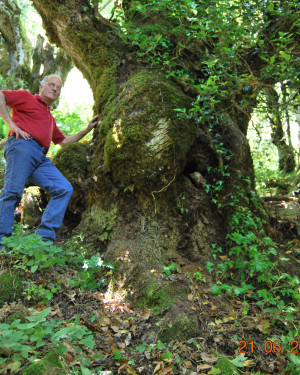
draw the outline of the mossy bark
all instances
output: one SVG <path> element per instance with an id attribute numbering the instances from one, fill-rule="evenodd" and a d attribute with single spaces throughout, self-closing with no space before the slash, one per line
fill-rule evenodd
<path id="1" fill-rule="evenodd" d="M 38 93 L 41 76 L 55 73 L 60 75 L 64 83 L 69 72 L 73 66 L 73 64 L 69 56 L 62 50 L 55 51 L 54 47 L 45 42 L 44 38 L 38 35 L 35 47 L 31 46 L 29 38 L 27 37 L 25 27 L 22 21 L 21 10 L 16 0 L 5 0 L 1 2 L 0 13 L 0 54 L 1 60 L 0 73 L 4 79 L 4 83 L 2 89 L 13 89 L 24 88 L 28 90 L 33 94 Z"/>
<path id="2" fill-rule="evenodd" d="M 71 143 L 58 151 L 52 159 L 54 164 L 69 181 L 72 185 L 74 190 L 66 213 L 66 218 L 72 221 L 78 222 L 82 214 L 88 207 L 88 184 L 90 173 L 89 174 L 90 164 L 87 159 L 88 144 L 84 143 Z"/>
<path id="3" fill-rule="evenodd" d="M 21 218 L 21 223 L 27 225 L 31 228 L 39 225 L 42 215 L 42 211 L 44 207 L 42 203 L 41 194 L 40 188 L 36 186 L 30 186 L 24 190 L 21 203 L 22 207 Z"/>

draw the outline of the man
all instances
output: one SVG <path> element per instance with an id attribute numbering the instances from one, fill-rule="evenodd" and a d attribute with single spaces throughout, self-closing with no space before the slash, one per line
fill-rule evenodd
<path id="1" fill-rule="evenodd" d="M 42 216 L 41 223 L 35 232 L 45 241 L 55 241 L 56 232 L 62 223 L 67 206 L 72 194 L 73 189 L 71 185 L 46 156 L 51 141 L 63 147 L 70 143 L 78 141 L 93 129 L 97 123 L 97 115 L 90 121 L 86 129 L 70 136 L 65 136 L 58 128 L 50 110 L 49 106 L 59 98 L 62 85 L 60 77 L 56 75 L 49 75 L 44 78 L 40 85 L 39 94 L 33 95 L 25 90 L 0 91 L 0 114 L 9 127 L 8 138 L 4 146 L 4 156 L 6 160 L 6 169 L 4 179 L 4 185 L 0 198 L 0 248 L 3 247 L 2 238 L 11 234 L 14 222 L 14 210 L 22 195 L 27 178 L 35 185 L 39 186 L 51 194 L 51 198 Z M 12 108 L 12 117 L 8 111 L 7 106 Z"/>

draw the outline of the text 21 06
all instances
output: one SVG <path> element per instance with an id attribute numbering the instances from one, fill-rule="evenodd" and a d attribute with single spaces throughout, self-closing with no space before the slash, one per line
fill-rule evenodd
<path id="1" fill-rule="evenodd" d="M 261 347 L 255 345 L 253 340 L 249 342 L 244 341 L 246 340 L 243 340 L 239 341 L 239 347 L 238 353 L 244 353 L 248 354 L 250 353 L 254 353 L 255 350 L 259 352 L 272 353 L 291 352 L 289 353 L 299 354 L 300 352 L 300 343 L 296 340 L 294 340 L 290 342 L 289 347 L 283 346 L 279 340 L 271 341 L 272 340 L 267 340 L 263 343 Z"/>

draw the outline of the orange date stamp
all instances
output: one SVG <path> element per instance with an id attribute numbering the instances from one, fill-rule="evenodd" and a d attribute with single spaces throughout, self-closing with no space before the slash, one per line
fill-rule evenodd
<path id="1" fill-rule="evenodd" d="M 290 347 L 283 346 L 279 340 L 274 341 L 268 340 L 265 341 L 261 348 L 255 346 L 254 341 L 246 342 L 245 340 L 241 340 L 238 344 L 240 348 L 239 347 L 238 353 L 246 353 L 244 354 L 254 353 L 255 350 L 259 352 L 272 353 L 284 353 L 288 352 L 296 354 L 300 354 L 300 342 L 294 340 L 290 342 Z"/>

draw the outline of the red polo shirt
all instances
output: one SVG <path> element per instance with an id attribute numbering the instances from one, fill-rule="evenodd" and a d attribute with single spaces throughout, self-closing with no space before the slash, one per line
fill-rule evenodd
<path id="1" fill-rule="evenodd" d="M 42 97 L 37 94 L 33 95 L 29 92 L 25 90 L 10 90 L 8 91 L 4 90 L 1 92 L 5 95 L 7 107 L 8 106 L 12 108 L 12 119 L 17 126 L 32 136 L 38 143 L 44 147 L 47 153 L 52 140 L 54 144 L 60 143 L 66 138 L 60 130 L 59 130 L 47 104 Z M 11 130 L 8 135 L 12 134 Z"/>

